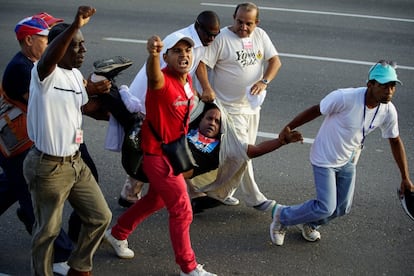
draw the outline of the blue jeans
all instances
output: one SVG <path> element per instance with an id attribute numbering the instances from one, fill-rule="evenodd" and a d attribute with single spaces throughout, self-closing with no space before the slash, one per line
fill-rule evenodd
<path id="1" fill-rule="evenodd" d="M 284 225 L 310 224 L 315 229 L 335 218 L 349 213 L 351 208 L 355 187 L 355 175 L 356 171 L 355 164 L 349 162 L 343 166 L 338 168 L 324 168 L 313 165 L 314 178 L 316 189 L 317 198 L 305 202 L 302 204 L 284 207 L 281 211 L 280 218 L 280 222 Z"/>

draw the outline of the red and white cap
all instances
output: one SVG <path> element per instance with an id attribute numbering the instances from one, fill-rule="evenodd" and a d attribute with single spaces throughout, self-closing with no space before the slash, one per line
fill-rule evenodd
<path id="1" fill-rule="evenodd" d="M 38 35 L 47 36 L 49 32 L 49 25 L 42 19 L 38 17 L 27 17 L 16 24 L 15 31 L 17 40 L 21 40 L 25 38 L 27 36 L 34 35 Z"/>

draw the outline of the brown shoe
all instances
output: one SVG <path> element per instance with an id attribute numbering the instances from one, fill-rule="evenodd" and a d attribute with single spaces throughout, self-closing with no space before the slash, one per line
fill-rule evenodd
<path id="1" fill-rule="evenodd" d="M 71 268 L 70 268 L 67 274 L 67 276 L 92 276 L 92 272 L 90 271 L 79 271 L 75 269 Z"/>

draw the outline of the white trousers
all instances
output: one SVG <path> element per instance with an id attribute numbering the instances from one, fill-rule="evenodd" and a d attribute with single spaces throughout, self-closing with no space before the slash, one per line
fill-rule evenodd
<path id="1" fill-rule="evenodd" d="M 254 114 L 233 114 L 229 113 L 228 116 L 232 120 L 238 139 L 243 143 L 251 144 L 255 144 L 258 131 L 259 124 L 260 118 L 260 109 Z M 267 199 L 261 192 L 254 178 L 254 173 L 253 169 L 252 160 L 249 160 L 245 171 L 241 181 L 240 186 L 242 193 L 243 199 L 247 206 L 255 206 L 260 204 Z M 229 196 L 233 195 L 236 190 L 235 188 L 229 195 Z"/>

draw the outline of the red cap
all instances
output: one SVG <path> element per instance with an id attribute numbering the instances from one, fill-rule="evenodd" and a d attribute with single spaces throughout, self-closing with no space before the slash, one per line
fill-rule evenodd
<path id="1" fill-rule="evenodd" d="M 50 27 L 51 27 L 55 24 L 61 22 L 65 21 L 64 20 L 59 18 L 56 18 L 49 14 L 45 12 L 41 12 L 41 13 L 36 14 L 31 17 L 36 18 L 40 18 L 44 20 L 49 26 Z"/>

